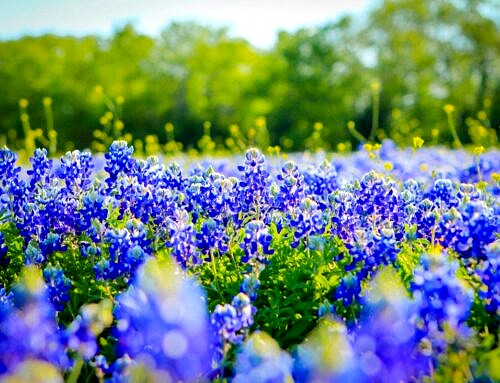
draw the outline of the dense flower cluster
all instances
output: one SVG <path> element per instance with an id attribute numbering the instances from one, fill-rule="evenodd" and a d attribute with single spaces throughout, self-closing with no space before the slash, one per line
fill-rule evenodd
<path id="1" fill-rule="evenodd" d="M 401 149 L 386 141 L 377 153 L 360 150 L 347 156 L 297 155 L 269 160 L 257 149 L 250 149 L 242 159 L 212 159 L 206 166 L 178 157 L 182 164 L 166 163 L 156 157 L 135 159 L 133 146 L 117 140 L 103 156 L 77 151 L 69 152 L 59 160 L 49 158 L 45 149 L 37 149 L 26 167 L 18 166 L 15 152 L 0 148 L 0 351 L 0 375 L 13 373 L 33 359 L 64 374 L 80 363 L 85 363 L 84 373 L 95 372 L 97 379 L 115 382 L 139 380 L 192 381 L 219 379 L 238 382 L 306 381 L 420 381 L 442 372 L 446 365 L 457 358 L 470 368 L 460 377 L 469 381 L 485 372 L 477 355 L 498 348 L 498 336 L 479 346 L 486 334 L 498 334 L 500 293 L 499 262 L 500 157 L 495 149 L 482 154 L 479 160 L 464 150 L 452 151 L 441 148 Z M 273 340 L 260 329 L 273 327 L 288 335 Z M 395 270 L 389 279 L 401 280 L 388 288 L 382 281 L 388 269 Z M 310 274 L 300 274 L 282 265 L 303 266 Z M 24 268 L 31 277 L 19 280 Z M 287 305 L 293 294 L 297 307 Z M 304 302 L 295 296 L 304 292 Z"/>

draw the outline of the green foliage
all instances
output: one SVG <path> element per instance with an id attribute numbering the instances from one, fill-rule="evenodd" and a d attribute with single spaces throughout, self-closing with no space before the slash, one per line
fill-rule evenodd
<path id="1" fill-rule="evenodd" d="M 279 237 L 274 236 L 274 242 L 275 253 L 266 267 L 260 274 L 261 285 L 256 303 L 257 311 L 255 319 L 255 327 L 273 335 L 282 348 L 288 348 L 301 342 L 317 323 L 319 304 L 331 296 L 342 275 L 343 271 L 332 259 L 341 251 L 339 244 L 334 240 L 327 242 L 322 250 L 311 250 L 301 247 L 297 249 L 291 248 L 286 238 L 288 234 L 285 228 Z"/>
<path id="2" fill-rule="evenodd" d="M 221 304 L 230 303 L 232 299 L 239 291 L 239 287 L 242 281 L 242 276 L 248 266 L 243 264 L 233 253 L 226 256 L 214 256 L 211 262 L 205 262 L 200 266 L 191 270 L 199 278 L 197 278 L 204 288 L 207 294 L 208 306 L 211 312 L 217 304 Z"/>
<path id="3" fill-rule="evenodd" d="M 24 250 L 25 244 L 17 229 L 13 223 L 5 223 L 0 226 L 0 230 L 5 236 L 5 244 L 8 248 L 6 257 L 9 261 L 8 267 L 0 267 L 0 285 L 7 289 L 9 289 L 17 280 L 24 266 Z"/>
<path id="4" fill-rule="evenodd" d="M 419 239 L 407 242 L 403 242 L 400 252 L 398 253 L 397 262 L 398 269 L 401 279 L 405 284 L 406 287 L 408 287 L 413 279 L 413 271 L 415 267 L 419 264 L 420 260 L 420 256 L 425 252 L 429 245 L 428 240 Z M 408 227 L 406 232 L 411 234 L 412 228 Z"/>

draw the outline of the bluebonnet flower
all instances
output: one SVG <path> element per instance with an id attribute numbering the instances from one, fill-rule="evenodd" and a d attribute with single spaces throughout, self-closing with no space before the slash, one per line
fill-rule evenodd
<path id="1" fill-rule="evenodd" d="M 49 232 L 40 244 L 39 243 L 41 253 L 43 254 L 44 258 L 46 258 L 52 254 L 57 251 L 61 251 L 62 252 L 66 250 L 66 246 L 63 243 L 63 237 L 57 233 Z"/>
<path id="2" fill-rule="evenodd" d="M 220 363 L 231 344 L 238 345 L 245 339 L 252 324 L 256 309 L 251 303 L 250 299 L 246 294 L 239 292 L 233 299 L 231 304 L 217 305 L 214 310 L 211 316 L 211 322 L 215 333 L 214 346 L 214 364 Z"/>
<path id="3" fill-rule="evenodd" d="M 226 350 L 226 342 L 234 344 L 241 342 L 242 336 L 236 333 L 242 329 L 238 316 L 237 310 L 232 305 L 228 304 L 221 305 L 219 303 L 215 308 L 211 316 L 211 322 L 216 332 L 215 350 L 217 354 L 217 361 L 221 360 Z"/>
<path id="4" fill-rule="evenodd" d="M 10 263 L 10 259 L 7 257 L 8 249 L 8 248 L 5 242 L 5 236 L 3 232 L 0 232 L 0 266 L 4 267 L 8 265 Z"/>
<path id="5" fill-rule="evenodd" d="M 32 240 L 37 240 L 40 244 L 40 248 L 45 256 L 49 256 L 52 252 L 64 250 L 62 244 L 65 236 L 69 233 L 74 232 L 78 218 L 77 210 L 78 200 L 66 194 L 59 183 L 54 180 L 50 185 L 37 188 L 28 192 L 24 198 L 19 200 L 21 205 L 19 210 L 16 214 L 16 225 L 21 235 L 27 243 Z"/>
<path id="6" fill-rule="evenodd" d="M 108 373 L 110 368 L 109 364 L 106 357 L 101 354 L 97 354 L 99 355 L 95 355 L 93 359 L 91 360 L 90 365 L 98 370 L 97 377 L 101 379 L 104 377 L 104 374 Z"/>
<path id="7" fill-rule="evenodd" d="M 485 247 L 494 241 L 499 230 L 500 220 L 497 212 L 487 206 L 484 201 L 470 201 L 460 206 L 460 210 L 463 221 L 463 228 L 460 234 L 455 248 L 461 257 L 475 257 L 479 259 L 485 259 Z"/>
<path id="8" fill-rule="evenodd" d="M 354 194 L 356 202 L 354 210 L 360 221 L 360 226 L 373 229 L 386 223 L 390 222 L 393 228 L 397 228 L 401 226 L 402 222 L 401 200 L 395 183 L 386 177 L 374 171 L 370 171 L 361 178 L 359 185 L 355 185 Z"/>
<path id="9" fill-rule="evenodd" d="M 47 149 L 35 149 L 34 156 L 29 159 L 32 164 L 32 168 L 27 171 L 28 176 L 30 176 L 30 188 L 33 189 L 38 185 L 41 186 L 50 184 L 51 179 L 52 177 L 51 173 L 52 167 L 52 160 L 48 159 L 47 154 Z"/>
<path id="10" fill-rule="evenodd" d="M 361 291 L 361 281 L 359 280 L 359 276 L 355 273 L 346 273 L 342 278 L 340 283 L 337 287 L 334 294 L 334 299 L 337 301 L 341 301 L 342 306 L 346 307 L 350 305 L 354 302 L 358 301 Z"/>
<path id="11" fill-rule="evenodd" d="M 212 204 L 212 209 L 218 213 L 223 222 L 229 222 L 237 213 L 239 208 L 238 191 L 237 193 L 238 185 L 238 180 L 233 177 L 228 178 L 220 177 L 213 180 L 213 190 L 214 196 L 210 200 Z M 215 214 L 211 213 L 212 217 Z"/>
<path id="12" fill-rule="evenodd" d="M 47 361 L 61 369 L 70 367 L 69 359 L 65 351 L 62 333 L 57 328 L 55 312 L 47 296 L 47 291 L 37 269 L 31 267 L 25 269 L 22 280 L 12 290 L 12 298 L 5 302 L 0 301 L 0 351 L 0 375 L 13 371 L 18 365 L 27 360 L 32 359 Z"/>
<path id="13" fill-rule="evenodd" d="M 440 217 L 439 222 L 439 226 L 437 227 L 436 234 L 441 245 L 446 248 L 456 246 L 465 250 L 470 246 L 466 243 L 469 241 L 467 237 L 461 235 L 463 228 L 463 220 L 461 215 L 457 209 L 453 207 L 443 213 Z M 461 243 L 461 239 L 465 240 L 465 243 Z"/>
<path id="14" fill-rule="evenodd" d="M 420 379 L 429 372 L 428 358 L 421 353 L 415 326 L 415 318 L 418 308 L 416 304 L 410 300 L 403 288 L 396 273 L 392 273 L 386 268 L 383 272 L 379 273 L 371 283 L 367 294 L 363 300 L 364 309 L 361 315 L 361 323 L 354 333 L 353 347 L 359 369 L 363 375 L 362 381 L 406 382 L 415 379 Z"/>
<path id="15" fill-rule="evenodd" d="M 117 321 L 115 335 L 118 341 L 118 356 L 127 354 L 136 361 L 144 364 L 151 369 L 166 373 L 172 381 L 194 381 L 200 378 L 210 370 L 211 355 L 209 348 L 211 342 L 209 320 L 202 290 L 195 284 L 172 266 L 161 266 L 151 257 L 138 271 L 135 283 L 124 293 L 118 296 L 115 317 Z"/>
<path id="16" fill-rule="evenodd" d="M 290 211 L 298 207 L 303 199 L 305 198 L 305 192 L 304 177 L 298 168 L 298 166 L 292 161 L 288 161 L 281 167 L 281 174 L 277 175 L 277 179 L 280 183 L 278 189 L 274 194 L 273 199 L 274 208 L 283 212 Z"/>
<path id="17" fill-rule="evenodd" d="M 237 383 L 274 383 L 293 382 L 291 371 L 292 369 L 292 359 L 289 354 L 282 350 L 280 348 L 276 341 L 267 334 L 263 332 L 255 332 L 246 340 L 236 358 L 235 367 L 235 375 L 232 382 Z"/>
<path id="18" fill-rule="evenodd" d="M 170 240 L 167 246 L 171 248 L 174 259 L 185 269 L 190 264 L 199 264 L 201 261 L 196 245 L 196 232 L 193 226 L 189 221 L 188 213 L 184 210 L 179 209 L 174 213 L 174 217 L 169 222 L 169 228 Z"/>
<path id="19" fill-rule="evenodd" d="M 246 274 L 240 286 L 240 292 L 244 293 L 245 294 L 249 297 L 251 301 L 255 301 L 257 297 L 257 292 L 260 285 L 260 282 L 255 274 Z"/>
<path id="20" fill-rule="evenodd" d="M 143 224 L 137 221 L 129 221 L 126 228 L 118 229 L 108 229 L 105 234 L 106 243 L 109 243 L 109 259 L 103 259 L 96 264 L 94 268 L 97 278 L 102 279 L 115 279 L 123 275 L 128 281 L 133 277 L 139 265 L 141 265 L 148 255 L 150 251 L 150 240 L 146 238 L 147 233 Z"/>
<path id="21" fill-rule="evenodd" d="M 347 243 L 346 247 L 349 251 L 349 255 L 352 260 L 343 267 L 346 272 L 342 278 L 340 283 L 335 290 L 334 297 L 337 301 L 341 300 L 344 308 L 358 301 L 361 291 L 361 284 L 363 280 L 371 278 L 373 275 L 381 266 L 396 265 L 396 258 L 399 251 L 393 230 L 389 228 L 381 228 L 378 233 L 369 233 L 366 238 L 361 238 L 353 244 Z"/>
<path id="22" fill-rule="evenodd" d="M 95 222 L 100 223 L 105 222 L 108 216 L 108 209 L 110 202 L 107 197 L 97 191 L 93 190 L 84 194 L 82 200 L 82 206 L 79 210 L 80 216 L 78 223 L 78 229 L 83 232 L 91 233 L 92 229 L 92 224 Z M 99 239 L 95 237 L 96 233 L 90 237 L 94 237 L 94 241 Z"/>
<path id="23" fill-rule="evenodd" d="M 294 377 L 297 381 L 333 381 L 366 382 L 380 381 L 395 382 L 419 380 L 429 371 L 428 358 L 420 352 L 419 344 L 414 321 L 418 306 L 408 298 L 395 273 L 384 271 L 373 279 L 363 300 L 364 308 L 359 325 L 348 333 L 343 323 L 337 323 L 327 316 L 321 320 L 317 328 L 297 349 L 295 356 Z"/>
<path id="24" fill-rule="evenodd" d="M 44 262 L 45 262 L 46 258 L 44 255 L 35 243 L 34 241 L 30 241 L 27 246 L 25 250 L 25 265 L 40 264 Z"/>
<path id="25" fill-rule="evenodd" d="M 264 356 L 253 346 L 246 350 L 243 344 L 253 324 L 260 271 L 271 259 L 274 229 L 282 239 L 292 236 L 293 246 L 325 252 L 340 239 L 348 251 L 332 259 L 343 271 L 332 298 L 319 307 L 320 317 L 333 312 L 346 320 L 351 332 L 339 325 L 324 338 L 346 350 L 341 359 L 335 359 L 322 344 L 316 344 L 322 355 L 316 357 L 312 344 L 302 344 L 295 370 L 297 381 L 342 381 L 417 380 L 421 377 L 409 363 L 420 366 L 421 359 L 431 359 L 435 367 L 447 361 L 443 354 L 460 351 L 472 332 L 466 325 L 471 296 L 456 274 L 455 262 L 423 262 L 416 269 L 411 288 L 415 301 L 383 299 L 376 302 L 364 298 L 371 295 L 369 282 L 383 266 L 405 267 L 406 258 L 396 262 L 400 248 L 408 249 L 402 240 L 409 240 L 417 253 L 426 246 L 449 249 L 471 273 L 489 315 L 498 315 L 499 287 L 495 243 L 498 230 L 498 181 L 498 150 L 492 150 L 480 164 L 483 180 L 494 179 L 487 186 L 457 183 L 479 181 L 477 166 L 468 168 L 473 158 L 467 153 L 430 149 L 412 154 L 390 145 L 379 153 L 395 166 L 388 177 L 379 162 L 367 160 L 367 153 L 354 153 L 348 157 L 339 157 L 316 168 L 301 165 L 308 159 L 292 154 L 295 162 L 267 163 L 258 149 L 249 150 L 239 171 L 230 168 L 230 160 L 221 166 L 192 168 L 190 163 L 165 165 L 156 157 L 135 161 L 132 148 L 124 142 L 114 142 L 104 159 L 86 152 L 69 152 L 54 166 L 44 150 L 36 150 L 26 174 L 16 165 L 16 155 L 7 149 L 0 149 L 0 231 L 17 229 L 22 237 L 6 246 L 4 233 L 0 232 L 0 266 L 15 267 L 18 253 L 24 252 L 25 264 L 35 264 L 43 270 L 48 286 L 45 296 L 53 300 L 52 315 L 65 307 L 70 285 L 62 270 L 44 264 L 68 249 L 79 249 L 84 258 L 77 261 L 95 268 L 96 277 L 121 281 L 134 285 L 123 295 L 127 308 L 118 321 L 119 359 L 107 361 L 100 356 L 94 319 L 81 312 L 66 331 L 61 346 L 94 363 L 100 378 L 116 382 L 134 378 L 132 366 L 145 365 L 158 378 L 163 370 L 173 380 L 189 380 L 182 375 L 175 376 L 161 361 L 177 359 L 163 343 L 185 346 L 177 332 L 181 332 L 190 348 L 191 335 L 184 335 L 181 323 L 172 328 L 163 308 L 183 299 L 169 297 L 159 303 L 161 292 L 136 286 L 153 282 L 138 282 L 137 270 L 155 252 L 166 247 L 178 264 L 188 268 L 200 263 L 210 255 L 227 253 L 229 244 L 238 240 L 243 261 L 249 264 L 238 294 L 231 303 L 217 306 L 212 316 L 213 327 L 205 332 L 217 336 L 206 341 L 217 354 L 212 368 L 223 367 L 222 358 L 229 364 L 238 344 L 242 364 L 235 371 L 240 380 L 276 365 L 276 370 L 287 371 L 283 359 Z M 24 314 L 15 303 L 14 293 L 0 289 L 0 323 L 7 323 L 7 316 Z M 202 360 L 208 366 L 213 355 L 194 352 Z M 400 332 L 384 334 L 392 322 Z M 424 159 L 432 172 L 419 169 Z M 96 175 L 104 167 L 107 179 Z M 176 372 L 189 363 L 176 363 Z M 175 331 L 165 340 L 162 332 Z"/>
<path id="26" fill-rule="evenodd" d="M 3 148 L 0 148 L 0 173 L 3 176 L 0 178 L 3 187 L 9 184 L 12 180 L 17 178 L 19 173 L 20 173 L 21 169 L 20 167 L 16 166 L 17 156 L 14 152 L 4 146 Z M 4 190 L 2 187 L 2 191 Z"/>
<path id="27" fill-rule="evenodd" d="M 480 174 L 483 181 L 491 178 L 492 173 L 497 172 L 500 167 L 500 161 L 498 158 L 498 153 L 494 150 L 482 154 L 478 160 L 473 161 L 473 163 L 469 166 L 467 168 L 461 169 L 459 176 L 461 181 L 467 183 L 475 183 L 480 181 Z M 479 166 L 479 172 L 477 171 Z"/>
<path id="28" fill-rule="evenodd" d="M 71 152 L 67 152 L 65 156 L 61 158 L 59 168 L 55 171 L 60 179 L 64 180 L 66 188 L 69 191 L 76 194 L 80 194 L 86 191 L 90 187 L 91 183 L 92 170 L 94 166 L 92 162 L 92 157 L 91 153 L 86 151 L 82 152 L 75 150 Z"/>
<path id="29" fill-rule="evenodd" d="M 466 203 L 470 201 L 473 201 L 484 200 L 484 193 L 473 184 L 461 183 L 459 186 L 459 191 L 457 192 L 457 196 L 461 201 L 461 203 Z"/>
<path id="30" fill-rule="evenodd" d="M 236 200 L 236 183 L 220 174 L 216 172 L 211 167 L 197 175 L 193 175 L 188 178 L 185 191 L 186 197 L 187 210 L 191 212 L 193 216 L 193 222 L 197 222 L 199 217 L 212 218 L 222 221 L 223 219 L 233 215 L 238 211 L 238 204 Z"/>
<path id="31" fill-rule="evenodd" d="M 458 206 L 459 200 L 457 196 L 456 184 L 452 180 L 445 178 L 440 178 L 435 181 L 433 186 L 431 190 L 428 194 L 428 197 L 440 206 L 445 207 L 454 207 Z"/>
<path id="32" fill-rule="evenodd" d="M 43 276 L 48 288 L 49 297 L 56 311 L 62 311 L 69 300 L 69 294 L 68 292 L 71 286 L 71 280 L 65 276 L 63 269 L 57 268 L 49 264 L 43 271 Z"/>
<path id="33" fill-rule="evenodd" d="M 7 293 L 5 289 L 1 284 L 0 287 L 0 310 L 7 312 L 10 307 L 13 306 L 13 302 L 14 296 L 13 292 Z"/>
<path id="34" fill-rule="evenodd" d="M 231 304 L 235 308 L 237 312 L 239 317 L 239 321 L 240 321 L 243 328 L 249 328 L 253 323 L 253 319 L 256 309 L 251 303 L 251 299 L 244 293 L 240 292 L 234 297 Z"/>
<path id="35" fill-rule="evenodd" d="M 352 241 L 355 230 L 357 228 L 358 222 L 357 218 L 354 212 L 355 206 L 355 198 L 353 193 L 347 190 L 338 189 L 329 196 L 329 204 L 332 211 L 331 217 L 332 223 L 332 234 L 346 241 Z"/>
<path id="36" fill-rule="evenodd" d="M 403 184 L 403 191 L 404 191 L 408 193 L 408 197 L 406 199 L 408 202 L 415 203 L 421 200 L 423 195 L 423 187 L 422 183 L 417 181 L 417 180 L 411 178 L 406 180 L 405 180 Z"/>
<path id="37" fill-rule="evenodd" d="M 180 192 L 184 191 L 186 184 L 186 179 L 183 174 L 181 167 L 177 163 L 173 162 L 166 169 L 163 175 L 162 180 L 166 187 Z"/>
<path id="38" fill-rule="evenodd" d="M 309 167 L 304 173 L 304 182 L 307 186 L 308 194 L 313 198 L 323 207 L 328 195 L 330 194 L 338 188 L 337 173 L 335 166 L 334 166 L 326 160 L 321 163 L 319 167 Z"/>
<path id="39" fill-rule="evenodd" d="M 243 174 L 239 183 L 239 189 L 238 200 L 242 213 L 252 212 L 258 220 L 268 207 L 270 197 L 268 187 L 270 183 L 270 175 L 266 168 L 265 157 L 258 149 L 252 148 L 247 151 L 245 155 L 245 162 L 244 166 L 238 166 L 238 170 Z"/>
<path id="40" fill-rule="evenodd" d="M 14 152 L 5 147 L 0 149 L 0 206 L 0 223 L 5 220 L 15 218 L 17 212 L 21 211 L 25 197 L 27 186 L 20 179 L 19 175 L 21 171 L 20 167 L 16 166 L 17 156 Z"/>
<path id="41" fill-rule="evenodd" d="M 106 383 L 129 383 L 132 377 L 131 369 L 137 366 L 137 363 L 133 360 L 126 354 L 125 355 L 115 360 L 112 365 L 107 368 L 106 373 L 111 375 L 110 379 L 106 379 Z M 164 377 L 164 381 L 170 381 L 170 378 Z M 101 363 L 101 368 L 106 365 Z"/>
<path id="42" fill-rule="evenodd" d="M 421 200 L 416 207 L 415 218 L 418 228 L 418 236 L 434 241 L 435 237 L 435 233 L 437 229 L 440 218 L 440 214 L 436 206 L 430 199 L 426 198 Z"/>
<path id="43" fill-rule="evenodd" d="M 209 218 L 201 224 L 200 232 L 196 234 L 196 240 L 197 246 L 200 250 L 202 254 L 207 255 L 213 254 L 215 251 L 217 254 L 224 255 L 228 250 L 228 239 L 225 233 L 225 229 L 223 225 L 219 222 L 213 219 Z"/>
<path id="44" fill-rule="evenodd" d="M 117 180 L 119 175 L 131 175 L 135 168 L 136 164 L 132 156 L 134 149 L 132 146 L 128 146 L 127 141 L 114 141 L 105 155 L 106 161 L 105 171 L 108 173 L 108 177 L 106 178 L 106 182 L 109 188 L 112 188 Z"/>
<path id="45" fill-rule="evenodd" d="M 430 349 L 426 351 L 437 361 L 440 355 L 445 353 L 450 343 L 449 339 L 445 339 L 445 331 L 448 338 L 451 333 L 455 342 L 460 342 L 471 335 L 471 331 L 466 323 L 473 300 L 473 294 L 456 275 L 459 263 L 449 260 L 446 253 L 431 255 L 423 254 L 421 262 L 414 270 L 414 277 L 411 287 L 415 301 L 418 305 L 417 338 L 428 345 Z"/>
<path id="46" fill-rule="evenodd" d="M 292 247 L 297 247 L 300 243 L 302 239 L 308 247 L 311 248 L 311 244 L 309 240 L 311 236 L 323 234 L 325 229 L 327 220 L 322 209 L 320 209 L 318 204 L 313 200 L 307 197 L 301 203 L 299 208 L 294 212 L 296 216 L 290 219 L 290 224 L 294 229 L 294 240 L 292 243 Z"/>
<path id="47" fill-rule="evenodd" d="M 90 257 L 94 259 L 99 256 L 101 252 L 100 248 L 93 243 L 90 243 L 86 241 L 81 241 L 80 244 L 80 251 L 82 256 L 85 257 Z"/>
<path id="48" fill-rule="evenodd" d="M 136 160 L 136 174 L 137 180 L 140 184 L 145 185 L 149 185 L 155 187 L 162 187 L 162 179 L 164 175 L 166 170 L 165 165 L 162 164 L 157 156 L 150 156 L 145 160 Z"/>
<path id="49" fill-rule="evenodd" d="M 353 246 L 347 243 L 347 247 L 350 251 L 354 262 L 363 262 L 362 268 L 368 276 L 380 266 L 394 264 L 396 263 L 396 258 L 399 251 L 397 244 L 394 229 L 381 227 L 377 233 L 371 232 L 366 239 L 362 239 L 363 242 L 358 242 Z"/>
<path id="50" fill-rule="evenodd" d="M 474 192 L 469 188 L 463 188 L 464 194 L 462 203 L 457 207 L 453 207 L 443 212 L 439 220 L 439 225 L 436 229 L 436 235 L 442 245 L 447 248 L 453 248 L 467 262 L 469 258 L 484 259 L 486 246 L 495 240 L 495 234 L 498 230 L 499 223 L 498 214 L 495 214 L 494 209 L 489 207 L 485 201 L 479 199 L 479 196 L 473 196 Z"/>
<path id="51" fill-rule="evenodd" d="M 212 316 L 212 321 L 219 336 L 233 344 L 239 344 L 243 339 L 250 326 L 253 324 L 253 317 L 256 311 L 255 307 L 251 303 L 250 297 L 243 293 L 238 293 L 233 299 L 231 304 L 217 305 Z"/>
<path id="52" fill-rule="evenodd" d="M 110 365 L 104 355 L 98 354 L 90 361 L 90 365 L 96 369 L 96 375 L 99 380 L 108 383 L 129 383 L 132 379 L 132 369 L 136 367 L 137 363 L 126 354 L 123 356 L 117 359 Z"/>
<path id="53" fill-rule="evenodd" d="M 262 263 L 266 262 L 268 256 L 273 254 L 274 250 L 270 248 L 272 237 L 269 233 L 267 228 L 262 221 L 255 220 L 247 223 L 245 227 L 245 236 L 243 241 L 240 245 L 240 248 L 244 250 L 244 254 L 241 260 L 246 263 L 252 260 L 256 260 Z"/>

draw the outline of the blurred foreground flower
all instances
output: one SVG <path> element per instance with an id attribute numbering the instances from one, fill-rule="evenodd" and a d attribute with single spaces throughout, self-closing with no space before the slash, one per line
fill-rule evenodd
<path id="1" fill-rule="evenodd" d="M 282 350 L 280 348 L 276 341 L 267 334 L 263 332 L 254 332 L 243 345 L 240 353 L 238 354 L 235 365 L 236 375 L 233 380 L 234 383 L 269 383 L 274 382 L 289 383 L 294 382 L 291 373 L 292 363 L 292 359 L 289 354 Z"/>
<path id="2" fill-rule="evenodd" d="M 6 376 L 1 378 L 0 382 L 5 383 L 63 383 L 64 381 L 62 376 L 54 366 L 45 362 L 34 360 L 27 360 L 18 365 L 14 371 Z"/>
<path id="3" fill-rule="evenodd" d="M 12 290 L 12 294 L 0 301 L 0 375 L 17 371 L 20 364 L 28 360 L 39 360 L 46 361 L 60 369 L 67 369 L 71 364 L 66 354 L 62 334 L 57 328 L 55 311 L 49 300 L 46 287 L 38 270 L 33 267 L 28 267 L 24 271 L 20 282 Z"/>
<path id="4" fill-rule="evenodd" d="M 117 322 L 115 334 L 118 340 L 118 355 L 126 354 L 153 373 L 153 380 L 164 382 L 190 382 L 202 380 L 203 375 L 209 372 L 211 363 L 208 314 L 202 289 L 171 264 L 160 266 L 155 259 L 150 259 L 138 270 L 136 282 L 124 293 L 117 298 L 118 305 L 115 311 Z"/>

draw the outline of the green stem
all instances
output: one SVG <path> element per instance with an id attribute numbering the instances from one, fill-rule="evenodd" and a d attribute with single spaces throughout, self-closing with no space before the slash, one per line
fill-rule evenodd
<path id="1" fill-rule="evenodd" d="M 373 93 L 373 98 L 372 119 L 372 127 L 369 138 L 369 142 L 371 142 L 374 140 L 379 124 L 379 118 L 380 100 L 379 93 L 378 89 L 374 89 L 372 95 Z"/>
<path id="2" fill-rule="evenodd" d="M 78 357 L 68 378 L 66 382 L 69 383 L 77 383 L 79 377 L 84 363 L 82 358 Z"/>
<path id="3" fill-rule="evenodd" d="M 51 105 L 52 105 L 52 100 L 49 98 L 45 98 L 43 101 L 44 110 L 46 118 L 47 133 L 49 140 L 49 152 L 51 155 L 55 155 L 57 150 L 57 133 L 55 132 L 54 123 L 53 113 Z"/>
<path id="4" fill-rule="evenodd" d="M 366 142 L 366 140 L 362 134 L 355 128 L 354 124 L 349 124 L 348 122 L 348 130 L 353 137 L 359 141 L 359 142 L 364 143 Z"/>
<path id="5" fill-rule="evenodd" d="M 448 120 L 448 124 L 453 137 L 455 146 L 462 148 L 462 144 L 458 136 L 454 122 L 453 117 L 451 112 L 449 113 L 447 113 Z"/>

